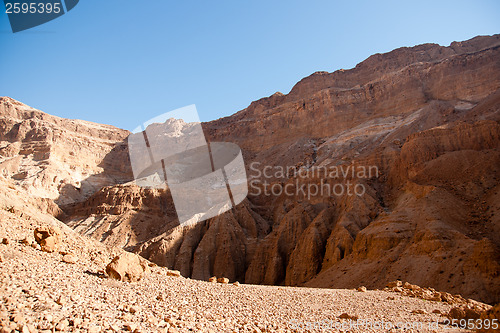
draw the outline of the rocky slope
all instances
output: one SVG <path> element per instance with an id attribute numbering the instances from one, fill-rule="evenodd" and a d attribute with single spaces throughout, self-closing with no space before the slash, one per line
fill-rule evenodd
<path id="1" fill-rule="evenodd" d="M 477 315 L 491 306 L 449 295 L 449 302 L 429 301 L 408 294 L 413 292 L 406 288 L 399 291 L 325 289 L 214 283 L 183 278 L 151 263 L 144 277 L 139 282 L 120 282 L 107 277 L 104 272 L 107 263 L 121 251 L 76 233 L 49 215 L 35 211 L 23 212 L 0 210 L 0 332 L 40 332 L 169 332 L 322 332 L 329 329 L 353 327 L 362 332 L 377 332 L 381 323 L 420 332 L 465 332 L 466 330 L 452 328 L 447 316 L 454 311 L 471 308 Z M 33 240 L 33 230 L 40 227 L 59 227 L 62 231 L 62 244 L 59 252 L 45 253 Z M 7 194 L 15 199 L 18 195 L 15 189 Z M 71 255 L 73 260 L 66 259 Z"/>
<path id="2" fill-rule="evenodd" d="M 128 133 L 114 128 L 52 117 L 7 98 L 1 99 L 3 176 L 7 185 L 33 194 L 33 206 L 42 207 L 74 228 L 107 244 L 133 250 L 158 264 L 181 271 L 182 275 L 204 280 L 215 274 L 245 283 L 350 288 L 365 285 L 370 288 L 381 288 L 389 281 L 399 279 L 491 303 L 500 302 L 499 144 L 500 140 L 500 35 L 443 45 L 427 44 L 372 56 L 351 70 L 316 73 L 302 80 L 286 95 L 279 93 L 252 103 L 249 107 L 233 115 L 203 125 L 207 138 L 213 141 L 236 142 L 243 150 L 248 174 L 253 181 L 248 199 L 230 212 L 189 227 L 178 226 L 169 190 L 146 190 L 128 182 L 131 178 L 124 139 Z M 326 184 L 335 189 L 347 189 L 347 182 L 365 191 L 360 196 L 343 193 L 313 193 L 314 187 Z M 290 189 L 288 193 L 258 194 L 271 186 Z M 363 167 L 374 172 L 360 174 Z M 302 172 L 280 173 L 282 169 Z"/>

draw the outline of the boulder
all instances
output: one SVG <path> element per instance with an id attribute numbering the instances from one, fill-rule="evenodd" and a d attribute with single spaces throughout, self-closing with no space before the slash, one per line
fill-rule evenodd
<path id="1" fill-rule="evenodd" d="M 126 252 L 117 256 L 108 264 L 106 268 L 106 272 L 109 277 L 120 281 L 133 282 L 139 281 L 144 275 L 148 268 L 147 263 L 137 255 L 132 253 Z"/>
<path id="2" fill-rule="evenodd" d="M 224 284 L 225 284 L 229 283 L 229 279 L 224 277 L 220 277 L 222 278 L 218 278 L 217 281 L 218 282 Z"/>
<path id="3" fill-rule="evenodd" d="M 58 250 L 60 246 L 61 242 L 61 233 L 60 229 L 56 227 L 43 226 L 35 229 L 34 234 L 35 241 L 41 246 L 41 250 L 45 252 L 54 252 Z"/>

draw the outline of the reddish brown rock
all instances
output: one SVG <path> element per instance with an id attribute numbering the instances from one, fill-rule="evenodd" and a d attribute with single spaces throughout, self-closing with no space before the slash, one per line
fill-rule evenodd
<path id="1" fill-rule="evenodd" d="M 61 244 L 61 237 L 62 237 L 60 229 L 57 227 L 51 227 L 46 226 L 42 227 L 39 227 L 34 230 L 34 237 L 36 242 L 41 246 L 41 250 L 45 252 L 53 252 L 58 251 Z"/>
<path id="2" fill-rule="evenodd" d="M 480 316 L 480 322 L 482 323 L 481 327 L 476 331 L 479 332 L 485 332 L 483 333 L 497 332 L 500 328 L 500 324 L 498 326 L 496 325 L 494 320 L 496 320 L 496 323 L 500 323 L 500 308 L 500 304 L 498 304 L 486 311 L 483 311 Z"/>
<path id="3" fill-rule="evenodd" d="M 404 295 L 447 302 L 458 302 L 457 294 L 492 303 L 499 301 L 500 271 L 498 245 L 500 241 L 500 150 L 500 90 L 499 35 L 453 43 L 448 47 L 426 44 L 371 56 L 351 70 L 315 73 L 297 83 L 288 94 L 278 93 L 254 102 L 234 115 L 203 124 L 208 140 L 235 142 L 242 148 L 249 176 L 255 176 L 250 163 L 259 161 L 261 171 L 264 166 L 321 167 L 377 166 L 378 174 L 367 178 L 349 176 L 326 180 L 331 186 L 351 181 L 366 188 L 364 196 L 332 195 L 251 195 L 232 211 L 190 227 L 180 227 L 176 221 L 174 206 L 168 191 L 142 189 L 126 181 L 131 179 L 124 140 L 129 133 L 107 126 L 52 117 L 9 98 L 0 99 L 0 164 L 6 180 L 3 188 L 34 192 L 30 205 L 65 220 L 73 228 L 108 244 L 128 248 L 159 264 L 179 271 L 182 275 L 207 281 L 213 274 L 248 283 L 299 285 L 318 287 L 353 288 L 363 285 L 371 289 L 383 288 L 387 281 L 402 280 L 414 285 L 431 287 L 448 293 L 440 294 L 430 289 L 393 287 Z M 272 185 L 319 184 L 323 178 L 312 173 L 305 179 L 295 176 L 271 177 Z M 18 214 L 17 206 L 11 213 Z"/>
<path id="4" fill-rule="evenodd" d="M 144 275 L 148 268 L 148 266 L 144 259 L 142 259 L 135 254 L 125 252 L 120 255 L 115 257 L 106 267 L 106 272 L 109 277 L 120 281 L 135 282 L 140 280 Z"/>

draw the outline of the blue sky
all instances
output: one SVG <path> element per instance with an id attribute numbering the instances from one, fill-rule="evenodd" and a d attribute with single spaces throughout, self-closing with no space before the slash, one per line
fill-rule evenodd
<path id="1" fill-rule="evenodd" d="M 180 1 L 158 0 L 136 1 L 110 0 L 80 0 L 79 4 L 70 12 L 48 23 L 13 35 L 2 3 L 0 17 L 0 96 L 9 96 L 51 114 L 109 124 L 130 130 L 147 120 L 165 112 L 195 103 L 201 120 L 206 121 L 229 115 L 246 107 L 252 101 L 279 91 L 287 93 L 298 80 L 318 70 L 332 71 L 351 68 L 372 54 L 386 52 L 396 48 L 430 42 L 444 45 L 482 35 L 500 34 L 500 1 L 495 1 L 331 1 Z"/>

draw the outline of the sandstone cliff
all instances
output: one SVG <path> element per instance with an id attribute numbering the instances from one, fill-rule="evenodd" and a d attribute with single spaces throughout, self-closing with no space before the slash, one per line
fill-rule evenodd
<path id="1" fill-rule="evenodd" d="M 132 183 L 124 140 L 129 133 L 111 127 L 51 117 L 8 98 L 1 99 L 2 173 L 10 185 L 52 202 L 54 212 L 77 230 L 107 243 L 136 251 L 148 259 L 197 279 L 208 279 L 212 274 L 248 283 L 297 285 L 344 288 L 362 285 L 376 289 L 397 278 L 492 303 L 500 301 L 500 183 L 500 35 L 453 43 L 449 47 L 427 44 L 372 56 L 352 69 L 332 73 L 318 72 L 302 80 L 286 95 L 279 93 L 252 103 L 249 107 L 229 117 L 202 124 L 209 140 L 235 142 L 243 149 L 248 175 L 261 181 L 255 188 L 264 189 L 263 180 L 293 189 L 292 194 L 282 193 L 267 195 L 253 193 L 234 210 L 191 227 L 179 227 L 169 191 L 141 189 Z M 301 186 L 328 184 L 332 188 L 346 185 L 346 181 L 366 189 L 362 196 L 326 193 L 309 195 L 294 190 Z M 303 169 L 303 175 L 272 175 L 268 180 L 249 168 L 253 161 L 261 172 L 264 166 Z M 347 173 L 338 177 L 328 177 L 313 171 L 367 167 L 376 167 L 377 173 L 361 177 Z"/>

